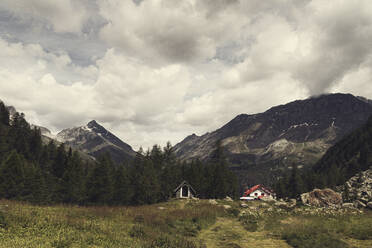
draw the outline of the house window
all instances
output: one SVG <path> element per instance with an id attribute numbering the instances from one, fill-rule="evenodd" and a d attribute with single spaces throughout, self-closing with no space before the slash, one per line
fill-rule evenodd
<path id="1" fill-rule="evenodd" d="M 261 196 L 264 196 L 266 194 L 262 193 L 261 192 Z"/>
<path id="2" fill-rule="evenodd" d="M 253 194 L 256 196 L 259 194 L 257 193 Z"/>

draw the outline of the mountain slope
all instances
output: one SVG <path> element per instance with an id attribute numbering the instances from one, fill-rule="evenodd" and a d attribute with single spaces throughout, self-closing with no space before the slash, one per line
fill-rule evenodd
<path id="1" fill-rule="evenodd" d="M 103 127 L 93 120 L 85 126 L 72 128 L 63 130 L 57 134 L 56 139 L 72 147 L 88 154 L 94 157 L 97 157 L 105 153 L 109 153 L 111 156 L 114 162 L 119 163 L 131 161 L 135 157 L 136 153 L 130 146 L 122 141 Z"/>
<path id="2" fill-rule="evenodd" d="M 347 135 L 328 150 L 325 154 L 312 168 L 313 172 L 323 175 L 327 175 L 328 179 L 327 182 L 329 186 L 334 186 L 342 183 L 360 171 L 366 170 L 372 166 L 372 115 L 367 122 L 361 127 Z M 338 174 L 339 178 L 335 178 Z"/>
<path id="3" fill-rule="evenodd" d="M 274 107 L 263 113 L 251 115 L 241 114 L 216 131 L 200 136 L 192 135 L 176 145 L 174 149 L 179 158 L 186 161 L 196 158 L 208 160 L 214 149 L 217 141 L 220 141 L 225 150 L 227 157 L 235 170 L 239 170 L 243 180 L 249 184 L 270 182 L 270 178 L 280 169 L 290 166 L 295 163 L 301 166 L 308 166 L 314 164 L 325 152 L 329 148 L 345 135 L 364 124 L 372 113 L 372 105 L 367 101 L 348 94 L 330 94 L 304 100 L 300 100 Z"/>

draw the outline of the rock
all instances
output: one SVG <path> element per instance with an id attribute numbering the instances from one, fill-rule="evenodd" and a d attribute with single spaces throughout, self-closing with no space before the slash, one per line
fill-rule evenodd
<path id="1" fill-rule="evenodd" d="M 159 210 L 165 210 L 167 208 L 163 207 L 158 207 Z"/>
<path id="2" fill-rule="evenodd" d="M 247 212 L 245 211 L 241 211 L 239 214 L 239 216 L 242 216 L 247 214 Z"/>
<path id="3" fill-rule="evenodd" d="M 368 202 L 367 205 L 371 210 L 372 208 L 372 202 Z"/>
<path id="4" fill-rule="evenodd" d="M 281 201 L 274 203 L 274 206 L 279 207 L 287 206 L 287 204 L 285 202 Z"/>
<path id="5" fill-rule="evenodd" d="M 355 199 L 365 204 L 372 201 L 372 168 L 369 169 L 361 172 L 350 178 L 344 185 L 340 187 L 338 191 L 343 193 L 346 199 L 346 200 Z"/>
<path id="6" fill-rule="evenodd" d="M 355 208 L 355 207 L 353 203 L 343 203 L 342 206 L 344 208 L 351 208 L 351 209 Z"/>
<path id="7" fill-rule="evenodd" d="M 362 202 L 358 200 L 355 201 L 355 202 L 358 208 L 365 208 L 368 206 Z"/>
<path id="8" fill-rule="evenodd" d="M 247 208 L 249 206 L 247 204 L 243 203 L 242 203 L 239 205 L 243 208 Z"/>
<path id="9" fill-rule="evenodd" d="M 301 194 L 301 200 L 303 204 L 318 207 L 340 207 L 342 203 L 342 198 L 341 194 L 337 193 L 331 189 L 325 189 L 321 190 L 319 189 L 315 189 L 312 191 L 307 193 Z"/>
<path id="10" fill-rule="evenodd" d="M 209 203 L 213 205 L 217 205 L 218 204 L 216 200 L 215 199 L 211 199 L 210 198 Z"/>
<path id="11" fill-rule="evenodd" d="M 271 197 L 263 196 L 265 197 L 263 197 L 259 200 L 266 202 L 275 202 L 276 200 Z"/>
<path id="12" fill-rule="evenodd" d="M 290 199 L 288 205 L 288 207 L 292 208 L 295 207 L 297 203 L 296 199 Z"/>
<path id="13" fill-rule="evenodd" d="M 233 199 L 231 197 L 227 196 L 226 196 L 224 200 L 226 201 L 233 202 Z"/>
<path id="14" fill-rule="evenodd" d="M 231 206 L 229 205 L 223 205 L 224 209 L 227 209 L 225 210 L 230 209 L 231 209 Z"/>
<path id="15" fill-rule="evenodd" d="M 269 205 L 267 203 L 263 202 L 260 204 L 260 207 L 268 207 Z"/>

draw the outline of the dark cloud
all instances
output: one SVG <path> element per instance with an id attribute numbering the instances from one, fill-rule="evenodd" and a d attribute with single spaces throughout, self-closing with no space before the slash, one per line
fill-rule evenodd
<path id="1" fill-rule="evenodd" d="M 248 0 L 181 0 L 135 0 L 131 1 L 111 0 L 67 0 L 56 3 L 44 0 L 2 0 L 0 4 L 0 98 L 24 112 L 32 122 L 49 127 L 54 130 L 81 125 L 92 119 L 97 119 L 133 146 L 150 146 L 154 143 L 164 144 L 168 139 L 175 143 L 190 133 L 202 133 L 219 127 L 238 114 L 260 112 L 272 106 L 316 94 L 341 91 L 372 98 L 370 83 L 372 78 L 372 3 L 368 0 L 337 0 L 333 1 L 313 0 Z"/>

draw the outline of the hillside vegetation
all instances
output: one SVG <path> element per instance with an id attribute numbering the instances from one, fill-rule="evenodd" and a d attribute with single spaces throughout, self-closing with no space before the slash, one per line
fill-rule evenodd
<path id="1" fill-rule="evenodd" d="M 81 159 L 79 153 L 66 148 L 63 144 L 57 145 L 52 141 L 45 146 L 42 142 L 40 130 L 29 125 L 22 114 L 15 113 L 10 117 L 7 107 L 0 101 L 0 198 L 24 201 L 40 204 L 50 204 L 63 203 L 85 205 L 132 205 L 151 204 L 168 200 L 172 195 L 174 190 L 183 180 L 187 180 L 195 189 L 200 198 L 223 198 L 228 195 L 232 197 L 237 195 L 237 181 L 235 176 L 228 168 L 220 149 L 216 148 L 214 160 L 208 163 L 203 163 L 196 161 L 189 163 L 181 163 L 177 160 L 169 143 L 163 149 L 156 145 L 145 153 L 140 149 L 135 158 L 130 164 L 115 164 L 109 154 L 103 155 L 95 161 L 86 161 Z"/>
<path id="2" fill-rule="evenodd" d="M 372 247 L 372 212 L 363 213 L 356 210 L 343 210 L 315 209 L 310 207 L 282 208 L 272 203 L 256 202 L 249 202 L 245 208 L 240 207 L 239 202 L 233 202 L 222 200 L 175 200 L 160 204 L 132 207 L 87 207 L 65 206 L 37 206 L 3 199 L 0 203 L 0 248 L 13 248 L 26 247 L 30 248 L 43 247 L 66 248 L 84 247 L 99 248 L 129 247 L 134 248 L 208 248 L 223 247 L 227 248 L 270 247 L 328 247 L 332 248 L 353 247 Z"/>
<path id="3" fill-rule="evenodd" d="M 284 197 L 296 197 L 303 192 L 310 191 L 315 188 L 320 188 L 329 187 L 334 188 L 335 186 L 344 184 L 346 181 L 359 172 L 364 171 L 372 167 L 372 117 L 371 116 L 364 125 L 347 135 L 330 148 L 327 151 L 324 155 L 315 165 L 300 172 L 295 164 L 290 171 L 281 178 L 275 187 L 279 196 Z"/>

